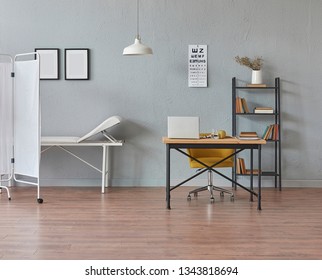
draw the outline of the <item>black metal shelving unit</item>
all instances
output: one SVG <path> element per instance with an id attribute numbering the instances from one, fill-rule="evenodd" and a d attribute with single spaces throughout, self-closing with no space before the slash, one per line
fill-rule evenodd
<path id="1" fill-rule="evenodd" d="M 278 125 L 278 140 L 267 140 L 267 145 L 274 145 L 274 170 L 270 171 L 266 170 L 262 168 L 261 176 L 267 176 L 274 177 L 275 181 L 275 188 L 279 188 L 279 190 L 282 190 L 282 186 L 281 159 L 281 125 L 280 84 L 280 77 L 275 78 L 274 86 L 259 87 L 253 86 L 238 86 L 236 77 L 232 77 L 232 135 L 237 137 L 239 132 L 237 127 L 239 120 L 240 116 L 247 116 L 253 118 L 259 118 L 262 116 L 270 116 L 274 119 L 274 124 Z M 239 95 L 238 91 L 243 91 L 253 93 L 257 91 L 270 93 L 274 94 L 274 113 L 236 113 L 236 99 Z M 237 176 L 251 176 L 248 174 L 236 174 L 236 164 L 233 172 L 233 176 L 237 181 Z M 265 155 L 263 152 L 263 158 L 265 161 Z M 253 174 L 255 176 L 257 175 Z"/>

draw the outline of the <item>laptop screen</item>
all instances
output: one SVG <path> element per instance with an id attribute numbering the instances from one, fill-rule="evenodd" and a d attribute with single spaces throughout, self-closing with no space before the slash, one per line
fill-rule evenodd
<path id="1" fill-rule="evenodd" d="M 199 139 L 199 117 L 187 117 L 169 116 L 168 119 L 168 138 L 182 138 L 195 139 Z"/>

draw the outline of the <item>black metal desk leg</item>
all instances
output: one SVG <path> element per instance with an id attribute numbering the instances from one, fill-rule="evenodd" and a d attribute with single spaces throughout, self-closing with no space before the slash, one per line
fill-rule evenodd
<path id="1" fill-rule="evenodd" d="M 258 145 L 258 206 L 257 210 L 261 210 L 261 176 L 262 178 L 261 173 L 262 173 L 261 166 L 261 145 Z"/>
<path id="2" fill-rule="evenodd" d="M 166 146 L 166 195 L 167 209 L 171 209 L 170 204 L 170 147 L 168 143 Z"/>
<path id="3" fill-rule="evenodd" d="M 235 190 L 237 189 L 237 185 L 235 183 L 237 179 L 236 169 L 237 161 L 236 154 L 234 157 L 234 165 L 232 169 L 232 181 L 233 179 L 232 185 L 232 189 Z"/>
<path id="4" fill-rule="evenodd" d="M 254 171 L 253 166 L 253 149 L 250 149 L 250 161 L 251 159 L 250 166 L 250 172 L 251 170 L 250 179 L 250 188 L 253 192 L 253 175 Z M 250 201 L 253 202 L 253 193 L 250 193 Z"/>

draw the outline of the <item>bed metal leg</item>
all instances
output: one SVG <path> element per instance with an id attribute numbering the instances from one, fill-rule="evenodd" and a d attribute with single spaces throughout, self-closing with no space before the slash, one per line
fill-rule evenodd
<path id="1" fill-rule="evenodd" d="M 109 161 L 108 163 L 109 155 L 109 147 L 107 146 L 103 146 L 103 150 L 102 165 L 102 187 L 101 192 L 104 193 L 105 191 L 105 187 L 108 187 L 109 185 Z"/>

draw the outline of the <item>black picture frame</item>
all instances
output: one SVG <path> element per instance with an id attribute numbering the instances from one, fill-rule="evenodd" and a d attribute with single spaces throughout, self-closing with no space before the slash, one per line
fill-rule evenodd
<path id="1" fill-rule="evenodd" d="M 87 48 L 66 48 L 64 51 L 65 76 L 65 80 L 89 80 L 89 49 Z"/>
<path id="2" fill-rule="evenodd" d="M 59 80 L 60 76 L 59 74 L 60 64 L 60 49 L 58 48 L 35 48 L 35 53 L 36 51 L 39 55 L 40 65 L 40 80 Z"/>

